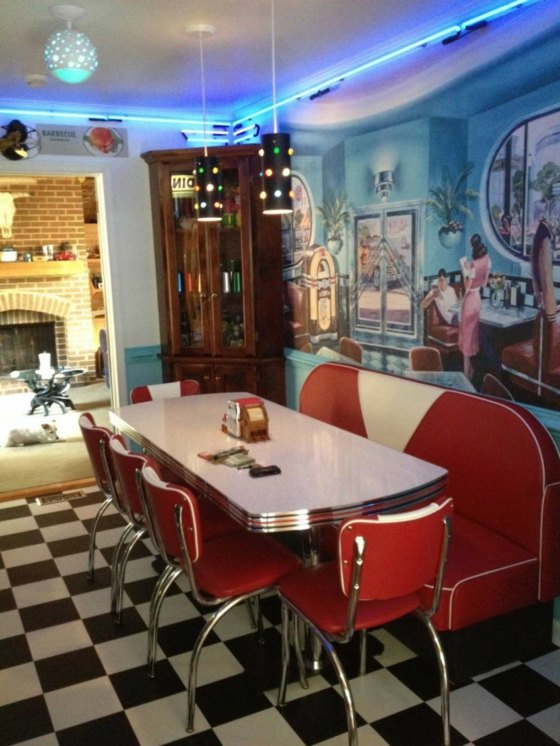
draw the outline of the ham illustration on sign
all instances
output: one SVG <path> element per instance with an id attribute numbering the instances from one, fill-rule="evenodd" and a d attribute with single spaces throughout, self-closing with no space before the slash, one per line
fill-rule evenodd
<path id="1" fill-rule="evenodd" d="M 116 156 L 121 150 L 123 146 L 123 139 L 116 130 L 109 128 L 96 126 L 88 129 L 83 138 L 84 145 L 89 152 L 93 155 Z"/>

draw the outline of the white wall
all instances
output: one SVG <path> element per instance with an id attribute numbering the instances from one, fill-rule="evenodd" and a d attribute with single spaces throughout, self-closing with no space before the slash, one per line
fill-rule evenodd
<path id="1" fill-rule="evenodd" d="M 179 127 L 127 124 L 119 128 L 127 130 L 129 157 L 61 156 L 38 155 L 27 161 L 10 161 L 0 157 L 0 174 L 30 175 L 84 175 L 97 177 L 100 208 L 100 239 L 106 296 L 107 324 L 113 347 L 112 370 L 118 385 L 115 392 L 115 403 L 126 403 L 124 360 L 124 349 L 131 347 L 158 345 L 160 341 L 157 309 L 150 197 L 147 166 L 139 155 L 148 150 L 185 147 L 185 142 L 179 133 Z M 29 121 L 29 117 L 21 117 L 27 126 L 36 126 L 36 122 Z M 75 126 L 87 126 L 88 121 L 72 122 Z M 41 117 L 40 123 L 48 122 L 47 118 Z M 65 123 L 57 120 L 58 125 Z"/>

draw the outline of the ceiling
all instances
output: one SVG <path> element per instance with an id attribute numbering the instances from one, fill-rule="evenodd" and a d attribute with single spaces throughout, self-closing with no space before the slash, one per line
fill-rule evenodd
<path id="1" fill-rule="evenodd" d="M 137 111 L 163 116 L 171 114 L 201 117 L 200 50 L 198 36 L 187 33 L 187 26 L 201 23 L 215 25 L 215 33 L 203 41 L 208 121 L 241 119 L 272 100 L 271 0 L 76 0 L 88 13 L 74 27 L 88 35 L 98 49 L 99 67 L 91 79 L 80 85 L 67 85 L 49 76 L 45 85 L 39 88 L 28 86 L 25 75 L 46 72 L 42 54 L 48 36 L 64 26 L 48 12 L 57 0 L 17 0 L 10 5 L 4 0 L 1 61 L 2 105 L 73 111 L 78 109 L 111 115 Z M 492 74 L 497 59 L 508 58 L 520 77 L 514 86 L 504 85 L 504 97 L 513 96 L 534 84 L 535 71 L 521 61 L 521 54 L 537 49 L 539 41 L 557 40 L 560 27 L 558 0 L 529 0 L 523 7 L 492 21 L 489 25 L 445 46 L 439 41 L 330 86 L 328 94 L 309 100 L 309 92 L 300 100 L 278 110 L 282 123 L 296 127 L 356 124 L 406 105 L 428 100 L 445 86 L 460 99 L 461 81 L 484 67 Z M 500 0 L 292 0 L 274 0 L 277 101 L 305 89 L 315 90 L 327 79 L 345 75 L 351 68 L 496 7 Z M 559 78 L 558 52 L 539 73 L 539 85 Z"/>

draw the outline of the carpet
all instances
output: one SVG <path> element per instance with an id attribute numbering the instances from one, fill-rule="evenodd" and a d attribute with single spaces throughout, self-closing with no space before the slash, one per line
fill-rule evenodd
<path id="1" fill-rule="evenodd" d="M 8 448 L 0 448 L 0 500 L 3 493 L 10 493 L 19 490 L 43 487 L 47 485 L 76 481 L 93 477 L 91 466 L 78 423 L 79 416 L 86 411 L 91 412 L 97 424 L 109 427 L 110 394 L 103 381 L 88 385 L 72 387 L 70 395 L 76 408 L 63 414 L 56 405 L 52 406 L 50 415 L 46 419 L 41 410 L 32 415 L 26 415 L 33 393 L 0 396 L 0 416 L 2 423 L 26 424 L 31 420 L 39 422 L 45 419 L 55 420 L 60 440 L 50 443 Z"/>

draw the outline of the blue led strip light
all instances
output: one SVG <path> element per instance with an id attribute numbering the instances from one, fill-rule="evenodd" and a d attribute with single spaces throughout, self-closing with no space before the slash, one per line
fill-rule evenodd
<path id="1" fill-rule="evenodd" d="M 405 55 L 414 50 L 435 42 L 454 36 L 458 38 L 470 29 L 500 16 L 505 15 L 523 6 L 528 6 L 541 2 L 541 0 L 514 0 L 501 4 L 490 10 L 405 45 L 366 62 L 352 69 L 340 73 L 311 87 L 282 99 L 276 103 L 277 109 L 301 98 L 313 95 L 343 80 Z M 194 120 L 178 117 L 156 117 L 125 114 L 114 114 L 104 115 L 97 113 L 25 109 L 15 107 L 0 107 L 0 114 L 18 114 L 22 116 L 44 116 L 62 119 L 96 120 L 106 115 L 107 121 L 119 120 L 124 123 L 129 122 L 163 124 L 175 124 L 183 128 L 188 126 L 201 127 L 203 123 L 199 120 Z M 274 108 L 271 104 L 232 122 L 214 122 L 218 126 L 228 128 L 232 127 L 234 131 L 243 125 L 247 125 L 253 119 L 269 112 Z"/>

